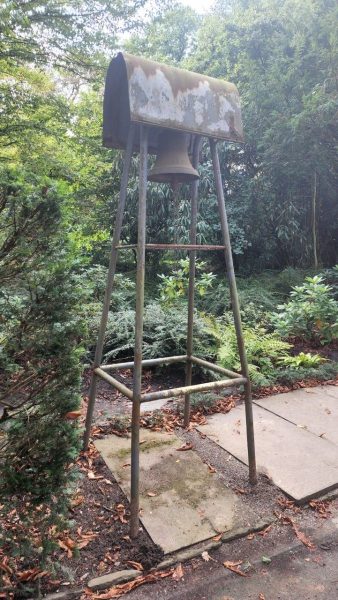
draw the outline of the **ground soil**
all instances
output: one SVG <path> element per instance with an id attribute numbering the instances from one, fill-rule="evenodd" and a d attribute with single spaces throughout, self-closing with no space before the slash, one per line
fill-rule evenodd
<path id="1" fill-rule="evenodd" d="M 136 542 L 129 539 L 129 502 L 92 444 L 89 453 L 80 456 L 78 464 L 80 476 L 69 517 L 71 525 L 60 540 L 61 544 L 52 555 L 54 570 L 53 578 L 43 577 L 40 588 L 42 593 L 58 590 L 63 591 L 78 587 L 84 588 L 90 578 L 127 568 L 143 568 L 145 573 L 156 566 L 163 558 L 163 551 L 152 542 L 146 531 L 142 527 Z M 215 469 L 222 482 L 234 490 L 249 507 L 261 516 L 274 515 L 277 521 L 263 536 L 256 534 L 246 539 L 223 544 L 220 549 L 212 553 L 213 560 L 194 559 L 184 566 L 184 579 L 170 577 L 150 587 L 147 585 L 131 593 L 130 598 L 179 598 L 177 588 L 188 594 L 185 582 L 197 590 L 192 596 L 182 594 L 182 598 L 209 598 L 198 587 L 197 583 L 204 577 L 213 578 L 223 561 L 250 560 L 271 552 L 282 546 L 297 542 L 296 530 L 284 516 L 288 514 L 300 532 L 318 532 L 329 517 L 330 509 L 335 515 L 338 508 L 334 503 L 325 507 L 322 515 L 307 507 L 300 509 L 291 504 L 266 476 L 261 475 L 257 485 L 253 490 L 249 484 L 247 467 L 192 427 L 188 432 L 176 424 L 181 423 L 179 416 L 173 414 L 173 403 L 169 403 L 164 423 L 185 441 L 189 441 L 202 460 Z M 110 385 L 99 380 L 93 427 L 93 438 L 101 437 L 112 431 L 122 435 L 131 413 L 131 403 L 112 389 Z M 181 385 L 183 380 L 183 372 L 172 370 L 161 373 L 146 372 L 144 382 L 144 389 L 150 390 Z M 239 398 L 220 397 L 220 410 L 228 411 L 230 406 L 243 400 Z M 207 417 L 210 407 L 194 411 L 193 420 L 197 424 Z M 85 413 L 88 388 L 90 376 L 87 371 L 84 378 L 84 396 L 83 413 Z M 18 599 L 27 598 L 23 584 L 12 598 Z M 123 371 L 124 383 L 131 386 L 131 372 Z M 153 417 L 149 417 L 147 423 L 156 427 Z M 75 547 L 67 545 L 69 540 L 75 540 Z M 81 542 L 88 536 L 89 541 L 85 541 L 81 549 Z M 120 421 L 116 430 L 116 415 Z M 261 563 L 257 572 L 263 571 Z M 282 391 L 274 388 L 270 392 Z M 272 596 L 263 600 L 271 600 Z"/>
<path id="2" fill-rule="evenodd" d="M 81 457 L 78 462 L 81 473 L 77 494 L 84 499 L 79 505 L 72 508 L 71 515 L 75 529 L 81 528 L 83 532 L 89 531 L 98 534 L 88 545 L 70 557 L 65 551 L 56 552 L 54 558 L 60 565 L 60 571 L 63 575 L 63 580 L 58 589 L 66 589 L 70 586 L 84 585 L 90 578 L 110 572 L 133 567 L 135 562 L 143 566 L 144 572 L 155 567 L 162 559 L 163 553 L 152 541 L 145 530 L 141 528 L 137 541 L 132 542 L 128 536 L 129 504 L 127 499 L 116 483 L 111 473 L 96 451 L 92 449 L 89 464 L 85 455 Z M 315 512 L 306 508 L 298 509 L 291 503 L 290 508 L 286 498 L 271 482 L 266 476 L 260 475 L 258 484 L 254 489 L 248 484 L 248 468 L 202 434 L 193 428 L 189 431 L 177 426 L 174 432 L 185 441 L 190 442 L 203 461 L 215 469 L 220 479 L 240 496 L 242 501 L 262 517 L 287 511 L 302 530 L 314 530 L 321 522 Z M 93 429 L 94 438 L 101 437 L 106 433 L 115 431 L 115 416 L 131 416 L 131 403 L 111 388 L 110 385 L 100 379 L 98 387 Z M 297 542 L 294 529 L 278 519 L 265 537 L 256 534 L 250 542 L 258 552 L 265 552 L 265 538 L 275 539 L 271 546 Z M 163 374 L 146 373 L 144 388 L 154 390 L 165 387 L 173 387 L 182 384 L 182 372 L 171 370 L 163 378 Z M 132 593 L 131 598 L 157 598 L 168 597 L 179 583 L 166 581 L 151 587 L 151 596 L 140 590 Z M 185 569 L 186 577 L 190 573 L 193 580 L 200 575 L 198 570 L 207 571 L 211 576 L 216 563 L 193 559 Z M 218 551 L 234 560 L 243 556 L 243 549 L 248 547 L 248 540 L 233 542 L 224 546 L 225 550 Z M 131 372 L 123 372 L 123 382 L 131 386 Z M 84 381 L 84 398 L 86 399 L 90 375 L 86 373 Z M 95 479 L 88 478 L 88 472 L 94 473 Z M 243 401 L 238 397 L 237 402 Z"/>

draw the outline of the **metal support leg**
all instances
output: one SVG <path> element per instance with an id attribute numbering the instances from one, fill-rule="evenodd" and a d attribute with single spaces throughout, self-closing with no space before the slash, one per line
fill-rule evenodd
<path id="1" fill-rule="evenodd" d="M 185 385 L 190 386 L 192 381 L 192 363 L 191 359 L 193 352 L 193 331 L 194 309 L 195 276 L 196 254 L 196 250 L 189 250 L 189 277 L 188 300 L 188 314 L 187 337 L 187 355 L 186 372 Z M 198 186 L 198 179 L 191 184 L 191 213 L 190 236 L 190 244 L 196 245 L 197 221 Z M 201 144 L 201 139 L 199 135 L 195 140 L 192 165 L 197 170 L 199 159 L 199 155 Z M 184 426 L 188 428 L 190 420 L 190 394 L 185 394 L 184 417 Z"/>
<path id="2" fill-rule="evenodd" d="M 147 165 L 148 133 L 146 126 L 140 125 L 140 152 L 139 185 L 138 228 L 137 261 L 136 306 L 135 332 L 134 370 L 133 389 L 132 425 L 131 442 L 131 504 L 130 537 L 134 538 L 138 535 L 139 529 L 139 439 L 142 363 L 143 322 L 144 310 L 145 254 L 146 220 Z"/>
<path id="3" fill-rule="evenodd" d="M 118 250 L 116 248 L 120 239 L 127 192 L 128 178 L 131 160 L 134 136 L 134 126 L 131 125 L 128 137 L 124 160 L 118 204 L 110 257 L 104 301 L 95 354 L 93 369 L 99 367 L 102 359 L 105 332 L 107 324 L 110 303 L 116 267 Z M 92 420 L 96 397 L 97 376 L 93 370 L 89 394 L 89 399 L 86 418 L 83 447 L 86 451 L 88 447 Z"/>
<path id="4" fill-rule="evenodd" d="M 219 159 L 215 140 L 210 139 L 210 145 L 215 181 L 216 191 L 220 216 L 222 233 L 225 247 L 225 258 L 233 312 L 239 353 L 241 365 L 242 374 L 247 380 L 245 387 L 245 401 L 246 423 L 248 454 L 249 470 L 249 480 L 252 485 L 257 483 L 254 434 L 252 404 L 251 386 L 249 376 L 248 366 L 243 337 L 240 310 L 234 270 L 229 232 L 222 182 Z"/>

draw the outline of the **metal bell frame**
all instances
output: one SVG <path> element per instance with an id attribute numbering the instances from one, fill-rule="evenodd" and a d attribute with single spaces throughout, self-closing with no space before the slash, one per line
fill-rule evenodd
<path id="1" fill-rule="evenodd" d="M 95 403 L 98 378 L 102 378 L 125 396 L 132 401 L 131 452 L 130 537 L 135 538 L 139 531 L 139 451 L 140 407 L 141 403 L 184 395 L 184 426 L 188 427 L 190 419 L 190 394 L 238 386 L 244 386 L 249 475 L 249 482 L 254 486 L 257 482 L 251 386 L 243 336 L 238 296 L 233 263 L 228 225 L 217 145 L 218 140 L 209 135 L 209 140 L 223 242 L 223 246 L 200 245 L 196 244 L 198 193 L 198 180 L 191 181 L 191 219 L 189 244 L 146 244 L 146 205 L 148 173 L 148 144 L 150 125 L 131 122 L 128 131 L 112 245 L 103 307 L 92 371 L 84 438 L 84 450 L 88 447 Z M 188 318 L 187 333 L 187 349 L 185 355 L 142 360 L 145 266 L 145 250 L 168 250 L 174 249 L 186 250 L 189 254 Z M 213 364 L 193 355 L 194 298 L 196 251 L 220 250 L 224 253 L 241 367 L 240 374 Z M 103 346 L 117 262 L 118 252 L 131 247 L 136 248 L 137 258 L 135 338 L 134 361 L 102 365 Z M 128 177 L 136 136 L 140 150 L 139 173 L 138 237 L 136 246 L 119 245 L 127 194 Z M 186 363 L 185 386 L 142 394 L 142 368 L 179 362 Z M 220 380 L 192 385 L 192 369 L 195 364 L 225 376 Z M 133 368 L 133 387 L 132 390 L 108 373 L 112 371 Z M 194 135 L 192 166 L 197 171 L 202 135 Z"/>

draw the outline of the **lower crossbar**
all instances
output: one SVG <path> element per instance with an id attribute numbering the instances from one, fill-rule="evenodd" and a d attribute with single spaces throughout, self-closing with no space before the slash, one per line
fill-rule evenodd
<path id="1" fill-rule="evenodd" d="M 109 375 L 104 371 L 100 368 L 96 368 L 95 370 L 94 368 L 94 373 L 109 383 L 115 388 L 131 400 L 133 399 L 133 392 L 126 386 L 125 385 Z"/>
<path id="2" fill-rule="evenodd" d="M 141 395 L 141 402 L 144 402 L 174 397 L 177 397 L 181 395 L 211 390 L 215 390 L 230 387 L 242 385 L 247 383 L 247 379 L 243 377 L 236 377 L 238 378 L 210 382 L 188 386 L 183 386 L 178 388 L 174 388 L 166 390 L 161 390 L 157 392 L 152 392 Z"/>

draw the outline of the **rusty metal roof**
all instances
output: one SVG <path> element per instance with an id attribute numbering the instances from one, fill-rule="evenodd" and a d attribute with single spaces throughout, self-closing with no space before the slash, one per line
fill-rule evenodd
<path id="1" fill-rule="evenodd" d="M 143 58 L 120 52 L 110 63 L 107 73 L 104 98 L 103 144 L 108 147 L 125 148 L 130 122 L 145 123 L 150 125 L 149 140 L 149 151 L 157 152 L 157 142 L 160 128 L 169 128 L 229 141 L 243 141 L 243 132 L 238 90 L 235 85 L 224 81 L 162 64 Z"/>

